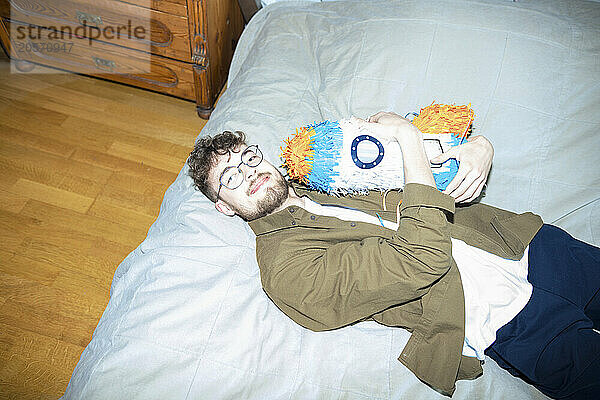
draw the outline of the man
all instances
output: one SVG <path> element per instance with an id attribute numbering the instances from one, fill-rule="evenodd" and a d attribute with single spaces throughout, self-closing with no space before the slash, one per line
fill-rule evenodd
<path id="1" fill-rule="evenodd" d="M 264 159 L 258 147 L 245 145 L 243 134 L 228 132 L 199 140 L 188 161 L 195 184 L 223 214 L 245 218 L 257 236 L 256 248 L 263 289 L 280 309 L 300 325 L 316 331 L 334 329 L 368 319 L 408 329 L 413 334 L 398 359 L 420 379 L 443 394 L 452 395 L 456 379 L 474 379 L 482 373 L 481 363 L 487 354 L 512 373 L 535 385 L 540 391 L 554 398 L 586 399 L 600 396 L 600 335 L 592 329 L 600 327 L 600 249 L 576 240 L 560 229 L 544 224 L 538 216 L 528 213 L 519 215 L 482 204 L 455 207 L 455 201 L 470 201 L 478 196 L 487 176 L 493 152 L 488 141 L 479 137 L 431 161 L 440 162 L 452 156 L 461 162 L 458 175 L 447 189 L 455 198 L 437 190 L 424 149 L 421 131 L 396 114 L 383 112 L 359 122 L 382 141 L 396 141 L 402 149 L 405 184 L 403 191 L 336 198 L 288 184 L 278 170 Z"/>

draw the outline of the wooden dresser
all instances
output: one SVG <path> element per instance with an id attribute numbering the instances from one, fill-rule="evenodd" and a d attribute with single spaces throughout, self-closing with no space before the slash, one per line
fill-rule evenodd
<path id="1" fill-rule="evenodd" d="M 31 70 L 38 64 L 103 78 L 195 101 L 199 117 L 208 118 L 218 95 L 226 81 L 228 70 L 236 43 L 244 27 L 244 22 L 237 0 L 6 0 L 0 0 L 0 41 L 17 68 L 23 71 Z"/>

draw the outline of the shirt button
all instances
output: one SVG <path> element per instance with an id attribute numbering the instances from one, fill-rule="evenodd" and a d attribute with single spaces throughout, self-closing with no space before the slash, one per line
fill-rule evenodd
<path id="1" fill-rule="evenodd" d="M 310 218 L 311 220 L 315 220 L 317 218 L 313 215 L 311 215 Z"/>
<path id="2" fill-rule="evenodd" d="M 296 221 L 292 221 L 291 224 L 295 226 L 297 224 Z"/>
<path id="3" fill-rule="evenodd" d="M 355 222 L 351 222 L 350 225 L 351 227 L 355 227 L 356 225 L 356 223 Z"/>
<path id="4" fill-rule="evenodd" d="M 290 214 L 291 213 L 295 212 L 295 208 L 294 207 L 290 207 L 289 212 L 290 210 Z"/>

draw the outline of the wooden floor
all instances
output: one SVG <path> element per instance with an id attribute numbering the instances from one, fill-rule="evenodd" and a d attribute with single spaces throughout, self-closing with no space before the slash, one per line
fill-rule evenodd
<path id="1" fill-rule="evenodd" d="M 115 270 L 120 261 L 141 242 L 158 214 L 163 195 L 183 165 L 205 121 L 197 117 L 194 103 L 69 73 L 11 74 L 8 60 L 2 55 L 0 59 L 0 399 L 56 399 L 62 395 L 83 349 L 89 343 L 94 329 L 108 301 L 110 284 Z"/>

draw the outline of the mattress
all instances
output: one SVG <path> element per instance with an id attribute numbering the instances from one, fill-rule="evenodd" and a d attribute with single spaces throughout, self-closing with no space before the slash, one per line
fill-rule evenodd
<path id="1" fill-rule="evenodd" d="M 228 130 L 243 130 L 251 143 L 259 144 L 268 160 L 279 166 L 279 146 L 296 127 L 327 119 L 366 117 L 384 109 L 404 114 L 435 102 L 472 105 L 475 111 L 474 134 L 484 134 L 495 146 L 494 162 L 483 202 L 518 212 L 532 211 L 584 241 L 600 246 L 600 176 L 597 165 L 600 140 L 600 3 L 554 0 L 541 1 L 435 0 L 428 1 L 279 2 L 260 9 L 247 26 L 239 42 L 230 69 L 228 87 L 200 136 Z M 311 332 L 295 324 L 270 301 L 261 288 L 252 231 L 240 218 L 220 215 L 208 199 L 194 189 L 185 165 L 166 193 L 160 211 L 145 240 L 116 268 L 110 300 L 90 342 L 82 354 L 62 399 L 443 399 L 396 360 L 410 334 L 404 330 L 365 322 L 329 332 Z M 453 399 L 544 399 L 536 389 L 511 375 L 487 359 L 482 377 L 472 381 L 459 381 Z"/>

